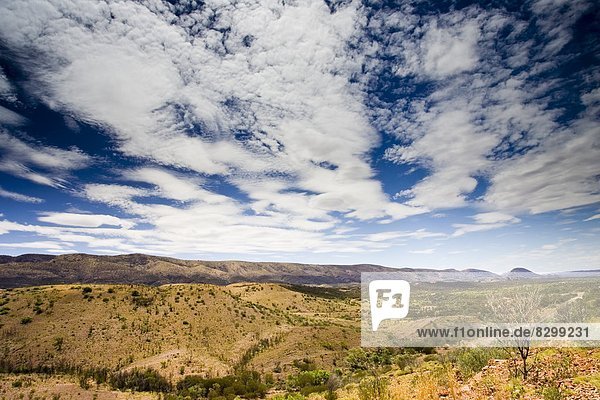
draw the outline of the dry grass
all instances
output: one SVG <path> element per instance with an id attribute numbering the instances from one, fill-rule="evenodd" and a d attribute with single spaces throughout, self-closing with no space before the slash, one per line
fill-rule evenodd
<path id="1" fill-rule="evenodd" d="M 176 379 L 183 374 L 221 375 L 232 371 L 246 353 L 264 339 L 273 339 L 273 344 L 251 354 L 248 364 L 268 373 L 278 366 L 286 367 L 299 358 L 312 357 L 317 364 L 328 367 L 341 360 L 345 348 L 358 345 L 358 304 L 357 300 L 327 299 L 304 295 L 273 284 L 238 284 L 224 287 L 199 284 L 195 285 L 169 285 L 158 287 L 119 285 L 54 286 L 18 289 L 0 292 L 7 299 L 8 315 L 0 315 L 0 354 L 21 365 L 67 364 L 120 368 L 152 366 L 166 376 Z M 30 323 L 22 324 L 23 318 L 32 318 Z M 85 286 L 91 288 L 91 292 L 84 293 Z"/>
<path id="2" fill-rule="evenodd" d="M 159 395 L 150 393 L 137 393 L 114 391 L 104 386 L 94 387 L 87 390 L 81 388 L 75 378 L 64 376 L 59 376 L 47 377 L 35 374 L 22 376 L 10 375 L 0 375 L 0 400 L 32 399 L 41 400 L 159 400 Z M 15 382 L 21 383 L 18 387 L 15 387 Z"/>
<path id="3" fill-rule="evenodd" d="M 362 377 L 345 369 L 348 350 L 359 345 L 359 303 L 357 299 L 316 297 L 273 284 L 238 284 L 223 286 L 185 284 L 155 287 L 124 285 L 63 285 L 0 291 L 0 300 L 10 311 L 0 317 L 0 358 L 26 367 L 62 363 L 89 367 L 98 366 L 125 370 L 137 367 L 152 367 L 174 383 L 189 374 L 216 376 L 232 373 L 242 360 L 247 367 L 283 380 L 288 374 L 297 372 L 294 361 L 309 359 L 320 368 L 330 371 L 341 367 L 345 373 L 345 385 L 337 390 L 338 400 L 360 400 L 358 388 Z M 468 399 L 541 399 L 544 386 L 554 376 L 548 373 L 568 357 L 573 366 L 565 380 L 569 392 L 590 397 L 597 382 L 600 349 L 549 349 L 535 352 L 539 380 L 524 382 L 511 378 L 507 360 L 491 360 L 483 370 L 463 378 L 446 354 L 422 357 L 409 368 L 393 367 L 380 373 L 388 382 L 389 400 Z M 155 395 L 139 393 L 135 394 L 113 391 L 104 386 L 81 389 L 76 379 L 65 376 L 19 375 L 0 374 L 0 400 L 25 398 L 38 399 L 157 399 Z M 309 399 L 322 400 L 324 395 L 312 394 Z M 31 318 L 31 322 L 23 324 L 24 318 Z"/>

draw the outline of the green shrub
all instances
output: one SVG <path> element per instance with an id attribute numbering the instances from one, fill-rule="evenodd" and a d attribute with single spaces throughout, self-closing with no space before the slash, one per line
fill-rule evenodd
<path id="1" fill-rule="evenodd" d="M 544 400 L 560 400 L 564 398 L 564 397 L 559 387 L 555 386 L 543 388 L 542 393 Z"/>
<path id="2" fill-rule="evenodd" d="M 349 351 L 346 360 L 348 362 L 350 369 L 355 371 L 362 370 L 368 370 L 392 364 L 394 353 L 391 349 L 385 348 L 380 348 L 370 351 L 366 351 L 361 348 L 354 348 Z"/>
<path id="3" fill-rule="evenodd" d="M 359 383 L 358 391 L 360 400 L 388 400 L 390 397 L 388 389 L 389 384 L 386 378 L 377 376 L 365 378 Z"/>
<path id="4" fill-rule="evenodd" d="M 28 324 L 32 322 L 32 318 L 30 317 L 25 317 L 21 319 L 20 323 L 24 325 Z"/>
<path id="5" fill-rule="evenodd" d="M 80 387 L 84 389 L 89 389 L 92 382 L 99 384 L 106 383 L 109 379 L 110 372 L 107 368 L 97 367 L 90 368 L 82 368 L 77 370 L 77 373 Z"/>
<path id="6" fill-rule="evenodd" d="M 284 395 L 278 395 L 272 398 L 271 400 L 304 400 L 307 398 L 303 395 L 298 393 L 288 393 Z"/>
<path id="7" fill-rule="evenodd" d="M 64 338 L 62 337 L 56 337 L 53 342 L 53 346 L 57 352 L 63 351 L 62 350 L 64 342 Z"/>
<path id="8" fill-rule="evenodd" d="M 321 370 L 314 370 L 312 371 L 305 371 L 298 374 L 289 376 L 287 382 L 288 390 L 299 391 L 304 395 L 308 395 L 311 393 L 327 391 L 328 388 L 326 384 L 328 382 L 330 375 L 327 371 Z"/>
<path id="9" fill-rule="evenodd" d="M 402 353 L 404 354 L 399 354 L 393 357 L 393 363 L 395 364 L 401 369 L 411 368 L 415 366 L 416 364 L 417 355 L 416 354 L 406 353 Z"/>
<path id="10" fill-rule="evenodd" d="M 144 296 L 140 295 L 138 291 L 133 291 L 132 296 L 132 303 L 136 306 L 144 307 L 148 307 L 153 304 L 154 300 L 154 298 L 149 296 Z M 138 293 L 136 294 L 134 296 L 134 293 Z"/>
<path id="11" fill-rule="evenodd" d="M 436 351 L 435 347 L 416 347 L 412 349 L 418 353 L 427 354 L 435 354 L 436 352 Z"/>
<path id="12" fill-rule="evenodd" d="M 439 361 L 440 359 L 438 355 L 436 354 L 428 354 L 424 356 L 423 359 L 424 362 L 428 362 Z"/>
<path id="13" fill-rule="evenodd" d="M 488 364 L 489 360 L 497 358 L 502 358 L 504 355 L 500 349 L 490 348 L 470 348 L 468 349 L 459 349 L 450 354 L 450 360 L 458 369 L 464 379 L 468 379 L 477 373 L 482 370 L 482 368 Z"/>
<path id="14" fill-rule="evenodd" d="M 267 387 L 261 380 L 260 373 L 253 371 L 244 371 L 239 374 L 217 378 L 205 378 L 195 375 L 191 375 L 187 376 L 177 384 L 178 394 L 184 398 L 199 399 L 207 398 L 214 399 L 222 398 L 228 400 L 233 400 L 237 396 L 241 396 L 248 399 L 257 398 L 262 398 L 266 395 Z"/>
<path id="15" fill-rule="evenodd" d="M 355 370 L 365 370 L 369 368 L 369 359 L 367 353 L 361 348 L 356 348 L 350 350 L 347 355 L 346 360 L 348 362 L 350 369 Z"/>
<path id="16" fill-rule="evenodd" d="M 157 392 L 167 392 L 171 390 L 171 385 L 166 379 L 153 369 L 149 368 L 145 370 L 134 369 L 129 371 L 120 372 L 110 375 L 109 381 L 110 386 L 116 389 L 125 390 Z"/>
<path id="17" fill-rule="evenodd" d="M 306 358 L 302 360 L 294 360 L 293 362 L 293 366 L 297 368 L 301 371 L 307 371 L 316 370 L 317 368 L 316 364 L 311 360 L 307 358 Z"/>

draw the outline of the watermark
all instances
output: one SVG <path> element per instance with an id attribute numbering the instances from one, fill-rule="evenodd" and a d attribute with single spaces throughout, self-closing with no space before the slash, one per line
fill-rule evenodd
<path id="1" fill-rule="evenodd" d="M 600 316 L 597 305 L 600 301 L 600 277 L 573 278 L 513 279 L 492 279 L 487 276 L 475 274 L 471 276 L 462 272 L 411 272 L 363 273 L 361 277 L 361 345 L 368 347 L 453 347 L 530 347 L 543 346 L 562 347 L 566 346 L 589 347 L 600 347 Z"/>
<path id="2" fill-rule="evenodd" d="M 372 331 L 376 331 L 383 320 L 390 319 L 401 319 L 406 317 L 409 311 L 410 291 L 410 284 L 404 280 L 374 280 L 369 282 L 369 295 L 371 310 Z"/>

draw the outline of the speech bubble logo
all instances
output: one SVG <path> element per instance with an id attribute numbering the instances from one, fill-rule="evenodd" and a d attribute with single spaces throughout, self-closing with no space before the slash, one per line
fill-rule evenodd
<path id="1" fill-rule="evenodd" d="M 382 320 L 391 319 L 401 319 L 406 317 L 409 311 L 410 289 L 410 284 L 404 280 L 374 280 L 369 283 L 369 295 L 371 314 L 372 326 L 372 330 L 376 332 Z"/>

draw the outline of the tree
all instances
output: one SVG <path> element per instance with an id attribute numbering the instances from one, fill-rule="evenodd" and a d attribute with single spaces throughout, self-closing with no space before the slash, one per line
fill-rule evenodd
<path id="1" fill-rule="evenodd" d="M 536 324 L 541 322 L 542 311 L 543 307 L 542 300 L 542 296 L 539 290 L 536 286 L 524 285 L 517 290 L 507 293 L 497 292 L 488 298 L 488 304 L 494 315 L 498 323 L 506 323 L 518 325 L 519 327 L 533 329 Z M 519 338 L 511 338 L 510 342 L 511 346 L 504 347 L 511 356 L 513 363 L 513 372 L 515 376 L 521 375 L 525 381 L 530 371 L 530 367 L 528 360 L 531 353 L 531 338 L 525 335 Z M 519 361 L 514 361 L 518 357 Z"/>

